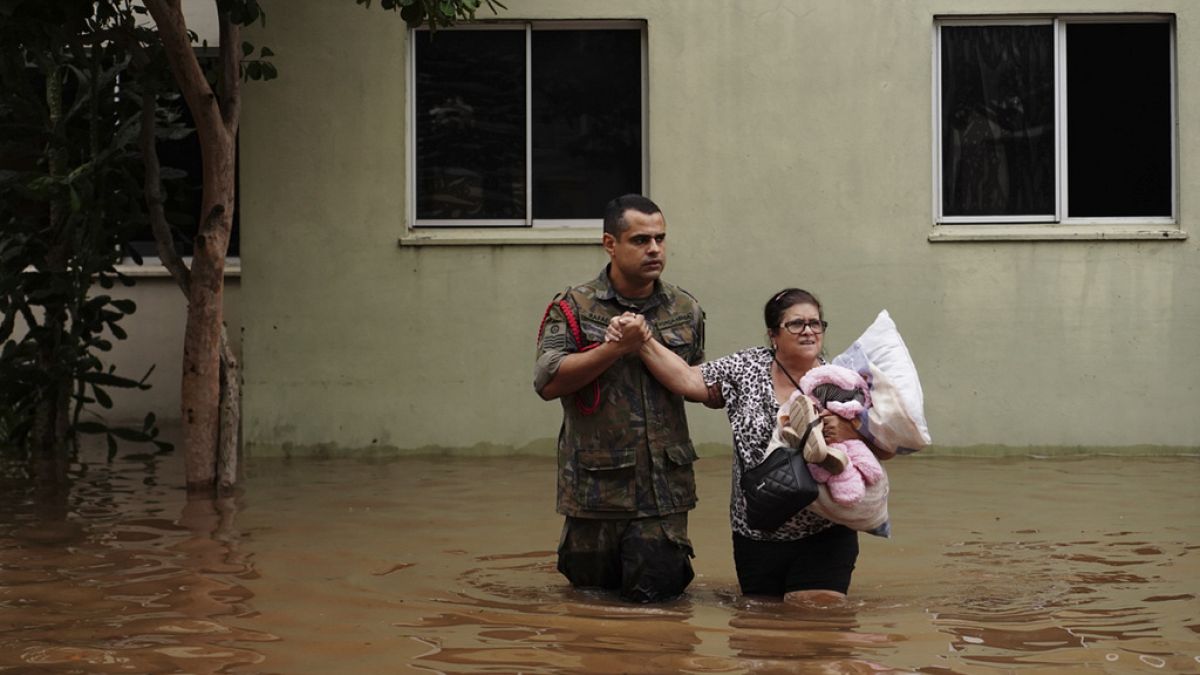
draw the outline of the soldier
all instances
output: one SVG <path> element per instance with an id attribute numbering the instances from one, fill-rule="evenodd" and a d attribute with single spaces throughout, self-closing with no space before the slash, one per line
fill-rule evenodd
<path id="1" fill-rule="evenodd" d="M 636 356 L 644 341 L 652 336 L 694 365 L 703 362 L 704 315 L 696 299 L 682 289 L 659 280 L 666 262 L 666 222 L 658 206 L 641 195 L 624 195 L 606 205 L 602 242 L 611 262 L 594 280 L 569 289 L 555 298 L 547 310 L 539 335 L 534 387 L 543 400 L 560 399 L 564 413 L 558 441 L 557 512 L 566 516 L 558 550 L 558 570 L 575 586 L 618 590 L 623 598 L 637 602 L 661 601 L 680 594 L 694 577 L 690 559 L 694 554 L 687 532 L 687 513 L 696 503 L 693 463 L 697 457 L 689 436 L 682 398 L 663 388 Z M 628 312 L 638 315 L 617 341 L 604 342 L 609 320 Z"/>

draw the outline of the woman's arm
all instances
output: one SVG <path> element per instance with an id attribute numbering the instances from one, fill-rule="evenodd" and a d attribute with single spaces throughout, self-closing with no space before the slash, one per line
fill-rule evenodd
<path id="1" fill-rule="evenodd" d="M 690 366 L 684 359 L 651 337 L 644 343 L 638 353 L 650 372 L 664 387 L 688 400 L 696 402 L 707 402 L 709 398 L 709 391 L 701 374 L 699 366 Z"/>
<path id="2" fill-rule="evenodd" d="M 606 343 L 623 342 L 629 338 L 632 331 L 640 335 L 643 341 L 638 354 L 651 373 L 664 387 L 690 401 L 710 404 L 712 397 L 703 379 L 699 366 L 691 366 L 682 358 L 653 338 L 642 316 L 628 312 L 610 320 L 605 337 Z"/>

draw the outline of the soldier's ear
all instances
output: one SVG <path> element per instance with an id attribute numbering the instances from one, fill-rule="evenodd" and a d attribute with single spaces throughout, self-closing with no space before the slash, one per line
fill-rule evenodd
<path id="1" fill-rule="evenodd" d="M 605 232 L 602 236 L 602 244 L 607 253 L 611 256 L 615 252 L 616 239 L 609 233 Z"/>

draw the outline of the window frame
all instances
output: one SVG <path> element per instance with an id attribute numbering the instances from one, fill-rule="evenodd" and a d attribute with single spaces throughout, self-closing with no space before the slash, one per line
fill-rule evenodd
<path id="1" fill-rule="evenodd" d="M 1172 14 L 1132 13 L 1128 14 L 1060 14 L 935 16 L 933 24 L 933 81 L 932 94 L 933 140 L 933 194 L 934 234 L 931 239 L 974 238 L 971 232 L 990 238 L 1004 238 L 1003 229 L 1010 229 L 1021 238 L 1056 238 L 1053 233 L 1059 232 L 1066 238 L 1112 238 L 1105 233 L 1121 238 L 1187 238 L 1179 229 L 1179 164 L 1178 91 L 1176 17 Z M 1023 215 L 950 216 L 945 214 L 943 193 L 942 26 L 998 26 L 1002 25 L 1049 25 L 1053 27 L 1055 151 L 1055 212 L 1051 214 Z M 1082 23 L 1159 23 L 1168 25 L 1170 130 L 1171 136 L 1171 216 L 1069 217 L 1069 171 L 1066 74 L 1067 42 L 1067 26 Z"/>
<path id="2" fill-rule="evenodd" d="M 406 76 L 406 147 L 405 212 L 407 230 L 411 233 L 419 231 L 436 236 L 439 231 L 451 234 L 472 229 L 515 234 L 535 231 L 567 233 L 564 243 L 575 243 L 571 234 L 597 234 L 602 230 L 603 218 L 585 219 L 550 219 L 533 217 L 533 202 L 532 75 L 532 32 L 537 31 L 562 30 L 638 30 L 640 35 L 641 147 L 641 193 L 649 193 L 648 93 L 648 56 L 647 25 L 644 20 L 630 19 L 607 20 L 500 20 L 436 29 L 440 31 L 506 30 L 523 29 L 525 40 L 525 168 L 526 194 L 524 219 L 419 219 L 416 214 L 417 171 L 416 166 L 416 33 L 430 30 L 426 27 L 409 29 Z M 401 244 L 415 244 L 422 240 L 402 238 Z"/>

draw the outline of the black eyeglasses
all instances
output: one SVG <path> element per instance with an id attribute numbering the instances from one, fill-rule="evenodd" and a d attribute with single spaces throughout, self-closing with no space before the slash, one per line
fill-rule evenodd
<path id="1" fill-rule="evenodd" d="M 823 320 L 812 320 L 794 319 L 781 325 L 790 333 L 796 335 L 802 334 L 806 328 L 810 329 L 813 334 L 822 334 L 828 326 L 827 322 Z"/>

